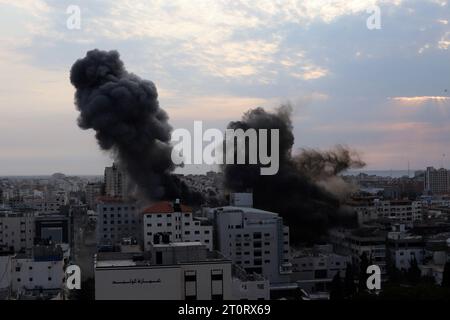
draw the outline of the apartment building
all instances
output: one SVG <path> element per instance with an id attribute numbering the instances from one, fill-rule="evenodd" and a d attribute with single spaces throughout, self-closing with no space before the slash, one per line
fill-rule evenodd
<path id="1" fill-rule="evenodd" d="M 449 192 L 450 188 L 450 175 L 449 170 L 443 168 L 437 169 L 433 167 L 427 167 L 425 173 L 425 184 L 424 188 L 426 192 L 433 194 L 445 194 Z"/>
<path id="2" fill-rule="evenodd" d="M 418 221 L 422 220 L 422 205 L 421 201 L 399 200 L 375 200 L 374 203 L 378 213 L 378 218 L 384 218 L 395 219 L 401 222 L 409 222 Z"/>
<path id="3" fill-rule="evenodd" d="M 99 247 L 106 246 L 112 246 L 120 244 L 123 238 L 133 238 L 137 241 L 142 241 L 142 217 L 135 202 L 125 201 L 119 198 L 105 197 L 98 198 L 97 211 L 97 221 L 96 232 L 97 244 Z"/>
<path id="4" fill-rule="evenodd" d="M 351 257 L 353 265 L 359 265 L 361 256 L 365 253 L 370 262 L 379 266 L 383 274 L 386 274 L 386 241 L 387 233 L 386 231 L 371 227 L 363 227 L 365 228 L 353 229 L 336 229 L 330 230 L 330 240 L 333 246 L 333 250 L 338 254 Z"/>
<path id="5" fill-rule="evenodd" d="M 88 207 L 88 209 L 93 210 L 97 209 L 96 208 L 97 202 L 97 198 L 98 198 L 103 195 L 104 184 L 102 183 L 88 183 L 85 190 L 86 196 L 86 203 Z"/>
<path id="6" fill-rule="evenodd" d="M 409 234 L 405 231 L 400 231 L 396 232 L 389 232 L 387 236 L 387 259 L 390 264 L 400 270 L 404 270 L 405 271 L 409 269 L 411 265 L 411 261 L 415 260 L 418 264 L 422 264 L 425 256 L 425 242 L 422 236 L 417 236 Z"/>
<path id="7" fill-rule="evenodd" d="M 29 253 L 33 245 L 35 234 L 35 223 L 36 213 L 20 213 L 9 211 L 2 211 L 0 214 L 0 247 L 3 247 L 14 252 Z"/>
<path id="8" fill-rule="evenodd" d="M 0 254 L 0 269 L 4 271 L 0 283 L 0 294 L 5 299 L 9 298 L 18 299 L 49 299 L 57 296 L 61 296 L 65 281 L 63 252 L 60 247 L 50 246 L 35 246 L 30 254 L 21 254 L 10 253 Z"/>
<path id="9" fill-rule="evenodd" d="M 204 221 L 197 220 L 193 215 L 192 208 L 181 204 L 177 200 L 173 203 L 166 201 L 155 203 L 142 211 L 144 246 L 145 250 L 149 250 L 150 246 L 156 241 L 159 241 L 159 236 L 167 236 L 170 242 L 202 242 L 209 250 L 213 250 L 213 225 L 205 225 Z"/>
<path id="10" fill-rule="evenodd" d="M 229 206 L 211 209 L 209 215 L 214 222 L 215 242 L 216 240 L 215 248 L 249 273 L 254 273 L 261 274 L 268 279 L 272 283 L 288 282 L 291 270 L 289 236 L 289 228 L 283 225 L 283 219 L 276 213 L 260 210 L 248 207 L 238 207 Z"/>
<path id="11" fill-rule="evenodd" d="M 125 172 L 121 169 L 119 165 L 115 163 L 110 167 L 106 167 L 104 173 L 105 196 L 127 198 L 128 194 L 128 185 L 129 181 Z"/>

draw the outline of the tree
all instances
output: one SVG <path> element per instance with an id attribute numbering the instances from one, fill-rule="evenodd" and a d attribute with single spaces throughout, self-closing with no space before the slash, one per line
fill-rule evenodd
<path id="1" fill-rule="evenodd" d="M 330 292 L 330 300 L 342 300 L 344 297 L 344 293 L 342 281 L 340 277 L 339 270 L 334 277 L 331 283 Z"/>
<path id="2" fill-rule="evenodd" d="M 442 287 L 449 288 L 450 288 L 450 262 L 447 262 L 444 267 L 442 284 Z"/>
<path id="3" fill-rule="evenodd" d="M 351 298 L 356 292 L 355 282 L 354 281 L 355 277 L 353 264 L 349 263 L 347 263 L 345 274 L 344 283 L 344 296 L 347 298 Z"/>

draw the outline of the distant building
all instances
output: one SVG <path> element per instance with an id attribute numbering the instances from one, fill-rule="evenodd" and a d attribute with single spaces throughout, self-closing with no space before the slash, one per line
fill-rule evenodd
<path id="1" fill-rule="evenodd" d="M 124 201 L 118 198 L 103 197 L 98 199 L 97 210 L 97 227 L 96 225 L 97 243 L 98 246 L 112 246 L 120 244 L 123 238 L 134 238 L 139 241 L 142 239 L 142 218 L 135 202 Z"/>
<path id="2" fill-rule="evenodd" d="M 330 284 L 334 276 L 338 273 L 344 279 L 347 264 L 352 262 L 350 256 L 345 256 L 334 253 L 331 245 L 327 245 L 325 246 L 316 246 L 312 248 L 306 248 L 292 254 L 292 268 L 291 281 L 297 283 L 300 288 L 311 294 L 324 293 L 329 291 Z"/>
<path id="3" fill-rule="evenodd" d="M 372 264 L 376 264 L 380 267 L 382 274 L 386 274 L 386 238 L 387 232 L 371 227 L 366 227 L 352 230 L 348 229 L 336 229 L 330 230 L 330 240 L 333 246 L 335 252 L 341 255 L 350 256 L 354 265 L 358 266 L 364 253 Z"/>
<path id="4" fill-rule="evenodd" d="M 377 209 L 378 214 L 378 218 L 383 218 L 396 219 L 402 222 L 409 222 L 418 221 L 422 220 L 422 204 L 420 201 L 400 200 L 375 200 L 374 204 Z"/>
<path id="5" fill-rule="evenodd" d="M 59 213 L 62 207 L 68 204 L 68 197 L 66 191 L 55 191 L 46 193 L 42 196 L 28 196 L 23 198 L 23 203 L 29 206 L 36 211 L 40 213 L 49 214 Z"/>
<path id="6" fill-rule="evenodd" d="M 419 265 L 422 275 L 433 278 L 436 284 L 440 285 L 442 283 L 445 264 L 450 261 L 450 233 L 445 233 L 441 234 L 437 234 L 426 241 L 425 248 L 425 256 L 423 264 Z"/>
<path id="7" fill-rule="evenodd" d="M 170 242 L 202 242 L 209 250 L 213 250 L 213 229 L 212 225 L 204 225 L 204 222 L 197 220 L 193 217 L 192 208 L 181 204 L 177 200 L 174 204 L 168 201 L 162 201 L 154 204 L 142 211 L 144 247 L 147 251 L 155 241 L 155 237 L 163 236 L 167 236 Z"/>
<path id="8" fill-rule="evenodd" d="M 128 195 L 128 179 L 126 173 L 115 163 L 110 167 L 106 167 L 104 172 L 105 196 L 126 198 Z"/>
<path id="9" fill-rule="evenodd" d="M 14 252 L 30 253 L 35 236 L 35 213 L 18 213 L 10 211 L 2 211 L 0 214 L 0 247 L 4 247 Z"/>
<path id="10" fill-rule="evenodd" d="M 88 209 L 92 210 L 96 210 L 97 201 L 95 200 L 103 194 L 104 184 L 102 183 L 88 183 L 86 186 L 86 203 L 88 207 Z"/>
<path id="11" fill-rule="evenodd" d="M 449 170 L 443 168 L 437 169 L 431 167 L 427 167 L 425 174 L 425 191 L 429 193 L 436 194 L 445 194 L 449 192 L 450 188 L 450 175 Z"/>
<path id="12" fill-rule="evenodd" d="M 425 254 L 425 244 L 424 240 L 422 236 L 417 236 L 409 234 L 404 231 L 398 231 L 394 232 L 389 232 L 387 236 L 387 261 L 393 266 L 399 270 L 407 271 L 411 267 L 411 262 L 415 260 L 418 264 L 422 264 L 424 260 Z"/>
<path id="13" fill-rule="evenodd" d="M 261 274 L 268 279 L 272 283 L 288 282 L 291 270 L 289 236 L 289 228 L 283 225 L 283 219 L 276 213 L 245 207 L 233 207 L 229 206 L 212 209 L 211 213 L 215 228 L 216 249 L 233 261 L 233 263 L 239 265 L 249 273 L 254 273 Z"/>
<path id="14" fill-rule="evenodd" d="M 35 218 L 35 241 L 38 242 L 44 241 L 49 241 L 55 244 L 61 244 L 63 243 L 68 244 L 70 241 L 70 231 L 69 220 L 67 217 L 60 215 L 54 215 L 50 216 L 39 216 Z"/>

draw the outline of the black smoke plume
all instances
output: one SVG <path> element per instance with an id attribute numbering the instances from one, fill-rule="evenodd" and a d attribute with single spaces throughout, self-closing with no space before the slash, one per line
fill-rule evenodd
<path id="1" fill-rule="evenodd" d="M 232 191 L 238 192 L 253 191 L 254 207 L 279 213 L 290 228 L 291 234 L 291 241 L 295 243 L 320 241 L 330 227 L 341 224 L 347 225 L 356 223 L 355 217 L 347 213 L 341 208 L 339 198 L 318 182 L 329 181 L 345 169 L 362 166 L 363 162 L 350 151 L 341 146 L 329 152 L 321 152 L 312 150 L 306 151 L 295 157 L 292 154 L 294 139 L 290 117 L 292 109 L 288 106 L 282 106 L 275 113 L 270 113 L 261 108 L 256 108 L 245 113 L 241 121 L 231 122 L 227 127 L 231 129 L 278 129 L 280 137 L 280 164 L 278 173 L 274 175 L 260 175 L 260 164 L 253 165 L 227 164 L 223 166 L 225 182 L 225 187 Z"/>
<path id="2" fill-rule="evenodd" d="M 171 158 L 172 147 L 170 141 L 172 128 L 169 124 L 167 113 L 159 106 L 157 89 L 151 81 L 142 79 L 126 70 L 117 51 L 101 51 L 96 49 L 88 52 L 85 57 L 75 62 L 71 69 L 70 80 L 76 89 L 75 98 L 75 104 L 80 113 L 77 124 L 83 129 L 94 129 L 99 146 L 104 150 L 110 151 L 132 181 L 137 185 L 140 196 L 148 200 L 153 200 L 181 198 L 183 202 L 194 203 L 199 201 L 199 194 L 193 193 L 172 173 L 175 168 Z"/>

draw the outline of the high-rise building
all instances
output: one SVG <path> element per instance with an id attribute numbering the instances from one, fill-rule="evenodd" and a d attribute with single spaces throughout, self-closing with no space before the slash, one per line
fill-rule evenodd
<path id="1" fill-rule="evenodd" d="M 450 175 L 449 170 L 443 168 L 437 169 L 433 167 L 427 167 L 425 174 L 425 191 L 429 193 L 436 194 L 447 194 L 450 190 Z"/>
<path id="2" fill-rule="evenodd" d="M 126 198 L 128 195 L 128 179 L 126 173 L 115 163 L 110 167 L 106 167 L 104 174 L 105 192 L 106 196 Z"/>
<path id="3" fill-rule="evenodd" d="M 86 186 L 86 203 L 89 209 L 91 210 L 95 210 L 96 208 L 96 199 L 102 195 L 103 193 L 103 188 L 104 184 L 102 183 L 96 182 L 98 183 L 88 183 Z"/>
<path id="4" fill-rule="evenodd" d="M 291 271 L 289 236 L 289 228 L 283 225 L 283 219 L 276 213 L 265 211 L 247 207 L 233 207 L 230 206 L 212 209 L 211 215 L 215 226 L 215 248 L 236 264 L 240 266 L 249 273 L 255 273 L 260 274 L 267 278 L 271 283 L 281 283 L 289 281 L 289 275 Z"/>

